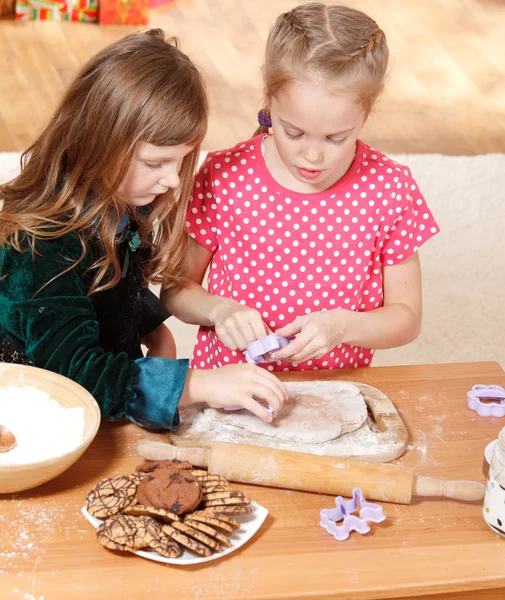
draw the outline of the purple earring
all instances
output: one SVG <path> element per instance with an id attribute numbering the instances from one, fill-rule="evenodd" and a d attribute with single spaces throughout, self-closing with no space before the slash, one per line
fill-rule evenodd
<path id="1" fill-rule="evenodd" d="M 266 114 L 264 109 L 261 109 L 258 113 L 258 120 L 259 124 L 268 128 L 272 128 L 272 122 L 270 116 Z"/>

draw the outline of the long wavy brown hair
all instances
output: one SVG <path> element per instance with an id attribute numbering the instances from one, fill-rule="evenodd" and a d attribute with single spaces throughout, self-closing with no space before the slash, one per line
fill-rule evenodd
<path id="1" fill-rule="evenodd" d="M 329 91 L 351 93 L 357 102 L 362 104 L 368 115 L 383 89 L 387 69 L 389 53 L 385 34 L 374 20 L 361 11 L 346 6 L 334 5 L 327 6 L 321 3 L 311 3 L 299 6 L 279 16 L 269 34 L 263 69 L 265 112 L 267 116 L 271 98 L 296 81 L 310 81 L 314 77 L 320 77 L 327 83 Z M 268 132 L 268 127 L 261 126 L 256 130 L 255 135 Z"/>
<path id="2" fill-rule="evenodd" d="M 74 231 L 80 239 L 83 251 L 80 259 L 69 264 L 68 270 L 74 267 L 87 255 L 89 239 L 99 239 L 104 252 L 91 267 L 93 274 L 89 295 L 114 286 L 120 279 L 120 267 L 116 251 L 115 236 L 122 214 L 130 211 L 138 222 L 140 236 L 150 247 L 150 258 L 143 266 L 144 280 L 170 287 L 178 282 L 185 269 L 188 242 L 184 227 L 185 215 L 200 145 L 207 128 L 208 103 L 202 76 L 190 59 L 179 50 L 177 38 L 166 38 L 162 30 L 155 29 L 127 36 L 101 51 L 88 62 L 74 80 L 46 128 L 30 148 L 21 156 L 21 174 L 0 187 L 0 198 L 3 202 L 0 218 L 0 246 L 10 245 L 20 252 L 37 252 L 37 240 L 53 239 Z M 140 213 L 119 198 L 116 191 L 127 173 L 137 143 L 141 141 L 161 146 L 185 144 L 195 147 L 186 157 L 181 167 L 179 188 L 158 196 L 147 211 Z"/>

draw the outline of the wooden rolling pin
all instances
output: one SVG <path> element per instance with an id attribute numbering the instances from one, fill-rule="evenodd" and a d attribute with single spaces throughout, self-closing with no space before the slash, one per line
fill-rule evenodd
<path id="1" fill-rule="evenodd" d="M 287 489 L 334 495 L 352 496 L 352 489 L 359 486 L 367 499 L 405 504 L 409 504 L 413 496 L 441 496 L 458 500 L 475 501 L 484 499 L 485 485 L 472 481 L 444 480 L 415 475 L 413 469 L 404 466 L 366 462 L 354 459 L 309 454 L 258 446 L 214 441 L 210 448 L 177 447 L 161 442 L 146 440 L 138 443 L 135 449 L 137 455 L 149 460 L 179 459 L 189 461 L 195 466 L 206 468 L 212 473 L 219 474 L 231 481 Z"/>

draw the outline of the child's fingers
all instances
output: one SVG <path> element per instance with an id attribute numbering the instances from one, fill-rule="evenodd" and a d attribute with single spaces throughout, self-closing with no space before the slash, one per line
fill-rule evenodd
<path id="1" fill-rule="evenodd" d="M 268 402 L 268 403 L 274 410 L 274 414 L 278 413 L 287 397 L 287 392 L 284 385 L 277 378 L 266 371 L 264 371 L 264 375 L 270 375 L 270 377 L 261 377 L 261 384 L 264 390 L 269 390 L 270 392 L 268 398 L 261 396 L 260 397 Z M 256 392 L 254 395 L 257 396 Z"/>
<path id="2" fill-rule="evenodd" d="M 258 312 L 256 311 L 250 311 L 236 314 L 236 320 L 228 325 L 229 330 L 238 348 L 243 351 L 249 343 L 253 342 L 265 336 L 265 326 Z"/>
<path id="3" fill-rule="evenodd" d="M 283 382 L 281 381 L 275 376 L 269 372 L 262 369 L 266 375 L 270 376 L 273 383 L 280 392 L 282 396 L 283 400 L 283 403 L 288 397 L 288 393 L 286 388 Z"/>
<path id="4" fill-rule="evenodd" d="M 243 350 L 250 341 L 254 341 L 254 333 L 249 323 L 247 322 L 231 322 L 217 328 L 216 326 L 216 333 L 221 341 L 231 350 Z"/>
<path id="5" fill-rule="evenodd" d="M 251 397 L 245 397 L 238 403 L 243 407 L 251 412 L 267 423 L 271 423 L 273 418 L 271 414 L 258 402 Z"/>
<path id="6" fill-rule="evenodd" d="M 243 351 L 246 349 L 247 345 L 265 336 L 265 329 L 261 320 L 257 323 L 255 319 L 254 321 L 248 323 L 247 328 L 247 336 L 242 343 L 245 344 L 239 348 Z"/>
<path id="7" fill-rule="evenodd" d="M 280 336 L 287 337 L 293 336 L 300 332 L 302 325 L 299 321 L 299 319 L 295 319 L 294 321 L 281 328 L 275 330 L 275 333 Z"/>
<path id="8" fill-rule="evenodd" d="M 265 337 L 268 328 L 265 324 L 261 318 L 261 317 L 258 313 L 255 318 L 251 319 L 250 324 L 251 329 L 252 333 L 252 338 L 248 343 L 258 340 Z"/>
<path id="9" fill-rule="evenodd" d="M 238 328 L 234 328 L 232 335 L 238 350 L 243 351 L 250 342 L 254 340 L 254 335 L 250 327 L 247 325 L 245 330 Z"/>
<path id="10" fill-rule="evenodd" d="M 319 357 L 325 354 L 325 352 L 321 353 L 321 348 L 319 344 L 313 341 L 304 346 L 303 350 L 289 357 L 289 361 L 294 362 L 300 363 L 313 358 Z"/>
<path id="11" fill-rule="evenodd" d="M 216 334 L 219 340 L 230 350 L 237 350 L 238 346 L 229 331 L 223 327 L 217 328 L 216 326 Z"/>
<path id="12" fill-rule="evenodd" d="M 275 351 L 272 355 L 273 360 L 280 359 L 285 359 L 294 360 L 294 356 L 301 352 L 307 344 L 309 344 L 312 338 L 308 333 L 302 331 L 296 338 L 285 347 Z"/>

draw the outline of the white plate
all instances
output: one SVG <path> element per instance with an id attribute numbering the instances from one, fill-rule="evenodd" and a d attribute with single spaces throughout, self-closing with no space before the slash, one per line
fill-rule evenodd
<path id="1" fill-rule="evenodd" d="M 490 465 L 494 447 L 496 443 L 499 440 L 495 439 L 488 444 L 485 449 L 485 458 L 488 464 Z"/>
<path id="2" fill-rule="evenodd" d="M 215 553 L 208 557 L 200 557 L 196 556 L 187 550 L 184 550 L 182 555 L 177 558 L 166 558 L 154 551 L 142 550 L 131 551 L 137 555 L 147 559 L 163 563 L 182 565 L 188 565 L 197 564 L 213 560 L 218 559 L 236 550 L 248 541 L 259 529 L 265 520 L 268 514 L 268 510 L 255 502 L 251 502 L 250 506 L 253 512 L 248 515 L 229 515 L 240 521 L 240 528 L 233 533 L 229 538 L 232 543 L 231 547 L 225 549 L 219 553 Z M 87 511 L 85 506 L 80 510 L 87 520 L 96 528 L 104 521 L 91 516 Z"/>

